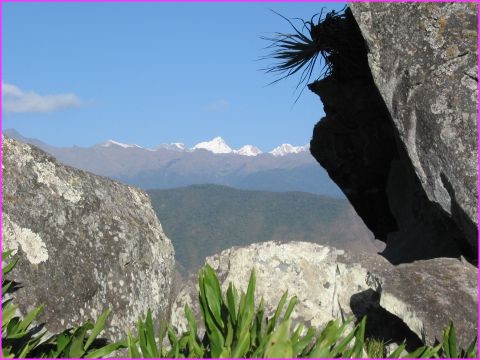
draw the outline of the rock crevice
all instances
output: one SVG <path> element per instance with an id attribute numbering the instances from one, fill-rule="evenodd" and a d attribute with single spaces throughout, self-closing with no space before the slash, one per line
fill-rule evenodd
<path id="1" fill-rule="evenodd" d="M 476 98 L 478 83 L 464 73 L 476 74 L 476 7 L 472 4 L 424 4 L 356 3 L 350 5 L 346 20 L 351 30 L 344 33 L 367 45 L 350 48 L 349 58 L 359 58 L 359 64 L 353 76 L 342 66 L 337 66 L 330 76 L 310 84 L 309 88 L 322 99 L 326 116 L 315 126 L 311 143 L 312 154 L 342 190 L 375 236 L 387 244 L 383 255 L 394 264 L 438 257 L 464 257 L 476 264 L 478 260 L 477 249 L 477 135 Z"/>

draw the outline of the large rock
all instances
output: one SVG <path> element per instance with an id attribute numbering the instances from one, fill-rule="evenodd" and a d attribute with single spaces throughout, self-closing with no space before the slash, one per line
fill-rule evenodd
<path id="1" fill-rule="evenodd" d="M 420 345 L 423 335 L 428 343 L 432 344 L 435 338 L 441 338 L 442 331 L 450 319 L 454 322 L 461 343 L 465 344 L 473 339 L 477 332 L 477 274 L 475 266 L 453 259 L 441 258 L 394 266 L 379 255 L 351 253 L 325 246 L 303 242 L 292 242 L 284 243 L 272 241 L 253 245 L 243 248 L 231 248 L 206 260 L 217 272 L 224 291 L 232 281 L 237 287 L 245 291 L 251 269 L 255 268 L 257 279 L 256 300 L 263 296 L 266 306 L 266 316 L 272 316 L 283 292 L 288 290 L 290 295 L 296 295 L 299 301 L 292 316 L 295 322 L 301 320 L 312 326 L 321 327 L 333 318 L 355 316 L 359 318 L 367 314 L 367 331 L 369 336 L 382 337 L 400 342 L 406 337 L 410 350 Z M 191 279 L 178 295 L 172 307 L 172 323 L 180 332 L 187 329 L 183 308 L 187 302 L 200 320 L 197 279 Z"/>
<path id="2" fill-rule="evenodd" d="M 383 255 L 394 264 L 438 257 L 465 257 L 473 263 L 477 263 L 477 195 L 476 38 L 476 7 L 472 4 L 396 4 L 352 4 L 345 21 L 343 43 L 364 44 L 362 33 L 368 46 L 352 46 L 341 49 L 332 75 L 309 85 L 310 89 L 319 95 L 324 105 L 326 116 L 315 126 L 310 151 L 344 192 L 356 210 L 376 237 L 387 244 Z M 347 65 L 358 58 L 358 66 L 350 72 Z"/>
<path id="3" fill-rule="evenodd" d="M 38 320 L 46 323 L 49 331 L 54 332 L 76 325 L 89 318 L 95 319 L 107 308 L 112 309 L 105 335 L 113 341 L 125 336 L 126 330 L 134 327 L 138 316 L 146 313 L 150 307 L 157 317 L 165 317 L 169 310 L 169 298 L 174 268 L 173 248 L 171 242 L 164 234 L 147 195 L 141 191 L 86 172 L 58 164 L 55 159 L 34 147 L 2 136 L 3 158 L 3 182 L 2 235 L 3 249 L 16 249 L 21 259 L 10 277 L 23 285 L 14 295 L 23 313 L 41 304 L 47 305 Z"/>
<path id="4" fill-rule="evenodd" d="M 477 247 L 477 231 L 478 224 L 477 201 L 478 195 L 477 180 L 478 150 L 477 135 L 478 80 L 477 35 L 478 6 L 473 3 L 355 3 L 350 6 L 369 48 L 368 58 L 373 78 L 387 106 L 401 142 L 406 149 L 415 172 L 429 200 L 438 204 L 448 213 L 466 236 L 472 247 Z"/>

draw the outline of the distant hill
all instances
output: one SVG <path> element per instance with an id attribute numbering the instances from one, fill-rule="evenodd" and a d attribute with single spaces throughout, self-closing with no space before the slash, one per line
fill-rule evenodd
<path id="1" fill-rule="evenodd" d="M 14 130 L 8 128 L 4 133 L 16 139 L 33 144 L 51 154 L 61 162 L 68 165 L 145 189 L 165 189 L 196 184 L 216 184 L 251 190 L 292 191 L 301 191 L 342 198 L 343 194 L 309 152 L 307 147 L 294 147 L 286 143 L 267 153 L 259 153 L 255 147 L 247 145 L 239 150 L 233 150 L 220 138 L 216 138 L 210 142 L 200 143 L 196 148 L 188 149 L 181 143 L 164 144 L 152 149 L 146 149 L 136 145 L 120 143 L 112 140 L 89 147 L 55 147 L 34 139 L 26 138 Z"/>
<path id="2" fill-rule="evenodd" d="M 372 235 L 346 200 L 299 192 L 280 193 L 276 192 L 239 190 L 220 185 L 199 185 L 167 190 L 148 190 L 153 205 L 167 235 L 172 239 L 182 274 L 195 272 L 207 256 L 233 246 L 240 246 L 268 240 L 298 240 L 331 245 L 336 247 L 353 251 L 378 252 Z"/>

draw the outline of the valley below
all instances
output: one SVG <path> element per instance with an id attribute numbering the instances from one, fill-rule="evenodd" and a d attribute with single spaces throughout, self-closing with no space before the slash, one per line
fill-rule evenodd
<path id="1" fill-rule="evenodd" d="M 383 247 L 366 227 L 350 205 L 347 200 L 300 192 L 282 192 L 241 190 L 219 185 L 196 185 L 187 187 L 165 190 L 147 190 L 154 208 L 167 236 L 171 239 L 175 250 L 178 269 L 182 275 L 195 274 L 204 263 L 205 258 L 228 248 L 245 246 L 255 243 L 272 240 L 283 241 L 302 241 L 331 246 L 341 249 L 357 252 L 377 253 Z"/>

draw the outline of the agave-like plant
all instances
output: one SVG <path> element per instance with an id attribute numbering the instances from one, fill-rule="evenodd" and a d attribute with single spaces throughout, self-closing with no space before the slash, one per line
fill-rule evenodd
<path id="1" fill-rule="evenodd" d="M 221 290 L 217 275 L 210 266 L 206 265 L 199 273 L 199 299 L 205 332 L 201 340 L 197 331 L 197 324 L 191 309 L 185 305 L 185 314 L 188 324 L 188 330 L 180 335 L 176 335 L 170 326 L 164 327 L 156 338 L 150 311 L 144 321 L 139 318 L 137 338 L 128 335 L 129 356 L 134 357 L 162 357 L 177 358 L 181 357 L 208 358 L 281 358 L 304 357 L 361 357 L 363 350 L 365 327 L 365 318 L 349 333 L 344 334 L 350 322 L 340 324 L 338 320 L 330 321 L 319 334 L 312 328 L 305 329 L 301 322 L 292 332 L 290 318 L 297 300 L 294 296 L 287 303 L 288 293 L 283 294 L 271 318 L 266 318 L 263 298 L 255 308 L 254 292 L 255 288 L 255 271 L 251 273 L 246 293 L 239 293 L 233 284 L 230 283 L 225 295 Z M 166 334 L 171 345 L 168 350 L 163 346 L 162 341 Z"/>
<path id="2" fill-rule="evenodd" d="M 477 358 L 476 338 L 466 350 L 460 350 L 457 345 L 453 323 L 446 328 L 442 341 L 435 346 L 425 345 L 409 353 L 405 350 L 405 342 L 388 353 L 384 341 L 365 339 L 366 316 L 348 333 L 352 320 L 343 321 L 333 320 L 318 332 L 313 328 L 305 328 L 301 322 L 291 331 L 291 315 L 297 300 L 295 296 L 290 299 L 287 306 L 288 293 L 284 292 L 272 317 L 266 319 L 263 299 L 255 306 L 254 292 L 255 288 L 255 273 L 252 269 L 246 293 L 239 293 L 234 285 L 230 283 L 226 292 L 222 292 L 216 273 L 207 264 L 199 273 L 199 299 L 203 323 L 205 331 L 201 339 L 198 331 L 198 327 L 192 311 L 189 307 L 185 305 L 185 315 L 188 325 L 187 331 L 178 336 L 170 325 L 163 326 L 156 337 L 150 310 L 145 320 L 138 319 L 138 334 L 135 339 L 129 332 L 128 337 L 129 356 L 136 358 L 142 357 L 193 358 L 298 358 L 302 357 L 319 358 L 360 358 L 365 357 L 394 358 L 405 357 L 412 358 L 467 357 Z M 169 348 L 164 347 L 163 340 L 166 336 L 170 344 Z"/>
<path id="3" fill-rule="evenodd" d="M 340 48 L 339 41 L 343 38 L 337 34 L 343 29 L 342 23 L 346 20 L 345 7 L 341 10 L 324 13 L 315 14 L 309 21 L 299 19 L 302 23 L 302 28 L 298 29 L 291 20 L 280 14 L 272 10 L 288 22 L 294 30 L 294 34 L 275 33 L 273 37 L 263 37 L 261 38 L 272 43 L 266 48 L 272 49 L 271 53 L 261 59 L 267 59 L 272 58 L 279 61 L 264 70 L 268 73 L 280 73 L 282 76 L 271 83 L 277 82 L 298 72 L 303 69 L 297 88 L 301 85 L 309 82 L 314 70 L 319 55 L 323 61 L 323 65 L 320 69 L 318 78 L 329 76 L 333 70 L 335 53 Z"/>

